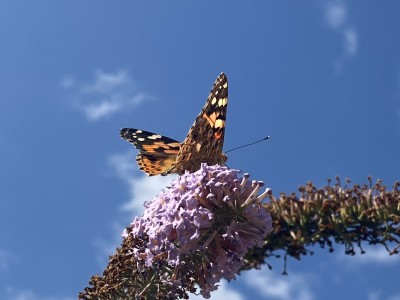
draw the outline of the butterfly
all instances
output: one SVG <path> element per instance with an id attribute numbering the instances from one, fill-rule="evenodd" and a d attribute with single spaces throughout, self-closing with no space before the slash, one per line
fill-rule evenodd
<path id="1" fill-rule="evenodd" d="M 156 175 L 179 174 L 183 174 L 186 170 L 190 172 L 196 172 L 200 167 L 201 163 L 206 163 L 210 165 L 218 164 L 222 165 L 226 162 L 227 157 L 222 151 L 224 139 L 226 116 L 228 100 L 228 84 L 226 75 L 222 72 L 217 78 L 209 95 L 205 105 L 191 127 L 185 139 L 182 143 L 176 140 L 154 133 L 142 130 L 130 128 L 122 128 L 120 131 L 121 138 L 126 140 L 134 145 L 139 151 L 136 160 L 140 169 L 150 176 Z"/>

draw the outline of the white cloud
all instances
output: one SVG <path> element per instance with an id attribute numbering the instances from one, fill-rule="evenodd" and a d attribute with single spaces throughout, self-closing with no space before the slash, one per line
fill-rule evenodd
<path id="1" fill-rule="evenodd" d="M 400 300 L 400 294 L 396 294 L 398 295 L 393 295 L 388 297 L 388 300 Z"/>
<path id="2" fill-rule="evenodd" d="M 357 53 L 358 49 L 358 39 L 357 34 L 354 28 L 349 28 L 345 29 L 344 33 L 346 52 L 347 53 L 350 55 L 354 55 Z"/>
<path id="3" fill-rule="evenodd" d="M 382 246 L 378 245 L 379 246 L 371 246 L 363 247 L 366 253 L 362 254 L 358 253 L 353 256 L 346 255 L 343 253 L 338 254 L 338 260 L 347 262 L 345 265 L 351 266 L 355 264 L 366 264 L 370 265 L 371 263 L 382 264 L 392 264 L 400 261 L 400 255 L 389 255 L 388 251 Z"/>
<path id="4" fill-rule="evenodd" d="M 99 101 L 99 103 L 93 104 L 89 104 L 83 107 L 82 108 L 89 120 L 97 120 L 104 116 L 109 115 L 121 109 L 121 104 L 117 102 L 113 101 L 109 101 L 109 99 L 107 99 L 103 101 Z"/>
<path id="5" fill-rule="evenodd" d="M 370 300 L 379 300 L 383 299 L 392 300 L 400 300 L 400 294 L 388 295 L 384 295 L 383 291 L 373 291 L 375 292 L 370 292 L 367 299 Z"/>
<path id="6" fill-rule="evenodd" d="M 61 85 L 62 87 L 68 89 L 66 88 L 71 88 L 75 86 L 75 79 L 72 77 L 68 76 L 61 80 Z"/>
<path id="7" fill-rule="evenodd" d="M 8 300 L 71 300 L 76 298 L 71 297 L 55 296 L 38 296 L 34 291 L 30 290 L 24 290 L 18 289 L 11 287 L 7 287 L 5 290 L 7 297 Z"/>
<path id="8" fill-rule="evenodd" d="M 73 105 L 85 114 L 88 120 L 95 121 L 113 114 L 136 106 L 145 100 L 153 98 L 149 94 L 139 91 L 128 71 L 120 70 L 114 73 L 107 73 L 100 70 L 95 72 L 94 79 L 88 84 L 78 84 L 73 76 L 68 76 L 61 80 L 61 86 L 72 93 Z"/>
<path id="9" fill-rule="evenodd" d="M 8 291 L 8 295 L 10 300 L 36 300 L 38 299 L 35 294 L 31 291 L 29 290 L 25 290 L 17 291 L 13 289 L 9 289 Z"/>
<path id="10" fill-rule="evenodd" d="M 326 4 L 325 11 L 325 20 L 329 27 L 333 29 L 337 29 L 344 25 L 346 23 L 347 15 L 347 10 L 344 4 L 340 2 L 329 2 Z"/>
<path id="11" fill-rule="evenodd" d="M 160 193 L 162 189 L 166 188 L 172 181 L 175 176 L 169 176 L 165 177 L 161 176 L 153 177 L 148 177 L 147 175 L 143 175 L 139 178 L 132 177 L 127 179 L 127 183 L 129 184 L 131 197 L 129 201 L 122 207 L 124 210 L 137 212 L 140 208 L 141 213 L 143 213 L 143 206 L 144 202 L 152 200 L 156 195 Z"/>
<path id="12" fill-rule="evenodd" d="M 369 293 L 368 292 L 367 299 L 368 300 L 377 300 L 381 299 L 381 294 L 383 294 L 379 291 L 374 291 Z"/>
<path id="13" fill-rule="evenodd" d="M 121 210 L 129 213 L 129 217 L 121 217 L 112 224 L 112 228 L 111 239 L 107 239 L 100 237 L 93 240 L 93 244 L 96 249 L 96 259 L 100 267 L 108 264 L 108 256 L 115 253 L 115 249 L 120 246 L 122 239 L 121 235 L 124 229 L 133 221 L 134 217 L 143 215 L 145 202 L 150 201 L 165 188 L 168 186 L 175 177 L 175 175 L 165 176 L 157 176 L 149 177 L 139 170 L 135 158 L 135 151 L 132 147 L 132 150 L 125 153 L 120 153 L 109 156 L 108 163 L 113 170 L 115 174 L 127 187 L 129 196 L 126 202 L 120 208 Z"/>
<path id="14" fill-rule="evenodd" d="M 344 46 L 344 51 L 342 55 L 335 61 L 334 65 L 337 72 L 341 72 L 342 69 L 345 62 L 356 55 L 358 51 L 359 47 L 359 42 L 357 30 L 351 24 L 349 20 L 349 14 L 348 9 L 344 2 L 339 0 L 333 0 L 325 2 L 323 6 L 324 16 L 324 20 L 330 29 L 337 33 L 341 35 L 343 40 Z"/>
<path id="15" fill-rule="evenodd" d="M 287 276 L 278 275 L 270 270 L 265 269 L 261 270 L 256 270 L 245 272 L 242 276 L 244 277 L 246 284 L 253 288 L 257 289 L 258 293 L 262 294 L 263 296 L 281 300 L 310 300 L 315 298 L 312 292 L 311 293 L 310 281 L 307 275 L 301 274 L 297 274 L 292 272 Z"/>
<path id="16" fill-rule="evenodd" d="M 130 77 L 128 71 L 121 70 L 115 73 L 106 73 L 102 71 L 97 71 L 95 74 L 95 79 L 93 83 L 83 86 L 82 87 L 82 91 L 87 94 L 96 93 L 104 93 L 111 92 L 118 88 L 123 87 L 126 85 L 134 85 Z"/>
<path id="17" fill-rule="evenodd" d="M 99 268 L 104 268 L 108 264 L 110 255 L 114 255 L 116 252 L 116 248 L 121 246 L 122 240 L 121 234 L 122 234 L 124 228 L 130 224 L 123 224 L 123 221 L 115 221 L 112 228 L 111 238 L 106 239 L 103 237 L 98 237 L 93 240 L 92 245 L 96 248 L 95 255 L 96 260 L 98 264 Z"/>
<path id="18" fill-rule="evenodd" d="M 114 173 L 127 187 L 129 196 L 126 202 L 120 208 L 121 210 L 129 213 L 128 217 L 121 217 L 113 222 L 111 230 L 112 239 L 106 239 L 99 237 L 93 240 L 93 244 L 96 249 L 96 259 L 99 265 L 104 267 L 108 262 L 108 256 L 115 253 L 116 247 L 120 246 L 122 240 L 121 235 L 124 229 L 133 221 L 134 217 L 143 215 L 144 207 L 144 203 L 151 200 L 172 182 L 176 175 L 162 176 L 157 176 L 149 177 L 139 170 L 135 158 L 135 152 L 137 151 L 132 148 L 130 152 L 114 154 L 109 157 L 108 162 Z"/>
<path id="19" fill-rule="evenodd" d="M 228 283 L 225 281 L 221 281 L 218 290 L 211 292 L 211 298 L 209 299 L 216 300 L 223 300 L 227 299 L 232 300 L 244 300 L 244 297 L 238 292 L 228 287 Z M 189 298 L 191 300 L 204 300 L 204 296 L 191 294 Z"/>
<path id="20" fill-rule="evenodd" d="M 8 251 L 3 249 L 0 249 L 0 271 L 6 271 L 9 269 L 10 265 L 17 261 L 17 257 L 15 255 Z"/>
<path id="21" fill-rule="evenodd" d="M 109 159 L 109 163 L 117 173 L 118 177 L 122 179 L 128 186 L 130 195 L 129 199 L 121 208 L 126 211 L 130 211 L 135 215 L 142 215 L 144 208 L 143 204 L 147 201 L 151 201 L 160 191 L 168 186 L 176 176 L 175 175 L 161 176 L 154 176 L 150 177 L 141 172 L 139 176 L 137 176 L 138 172 L 138 167 L 135 158 L 135 152 L 132 147 L 132 151 L 122 154 L 114 154 Z"/>

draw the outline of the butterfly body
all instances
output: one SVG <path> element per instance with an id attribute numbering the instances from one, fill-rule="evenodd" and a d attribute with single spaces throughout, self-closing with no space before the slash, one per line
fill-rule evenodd
<path id="1" fill-rule="evenodd" d="M 210 165 L 220 164 L 224 164 L 227 159 L 226 155 L 222 152 L 224 137 L 226 116 L 228 100 L 228 86 L 227 79 L 224 73 L 221 73 L 216 80 L 204 107 L 191 127 L 186 138 L 182 143 L 173 139 L 154 133 L 142 130 L 130 128 L 124 128 L 120 130 L 121 137 L 134 145 L 140 151 L 136 159 L 140 169 L 149 175 L 183 174 L 185 170 L 192 172 L 197 171 L 200 167 L 201 163 L 206 163 Z"/>

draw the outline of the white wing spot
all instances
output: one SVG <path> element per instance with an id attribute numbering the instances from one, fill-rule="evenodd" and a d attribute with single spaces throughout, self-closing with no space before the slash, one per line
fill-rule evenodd
<path id="1" fill-rule="evenodd" d="M 197 153 L 198 152 L 200 152 L 201 147 L 201 143 L 197 143 L 196 146 Z"/>
<path id="2" fill-rule="evenodd" d="M 219 119 L 218 118 L 215 122 L 214 127 L 219 128 L 223 128 L 224 124 L 223 120 Z"/>
<path id="3" fill-rule="evenodd" d="M 219 107 L 224 106 L 228 105 L 227 104 L 227 98 L 221 98 L 220 100 L 219 98 L 218 105 Z"/>

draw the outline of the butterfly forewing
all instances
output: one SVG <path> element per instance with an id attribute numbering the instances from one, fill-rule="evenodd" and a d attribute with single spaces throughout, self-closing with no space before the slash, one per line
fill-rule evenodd
<path id="1" fill-rule="evenodd" d="M 167 173 L 176 173 L 181 174 L 186 170 L 193 172 L 199 169 L 201 163 L 206 163 L 210 165 L 226 163 L 226 156 L 222 151 L 223 147 L 228 97 L 228 86 L 227 77 L 222 73 L 216 80 L 208 97 L 205 105 L 190 129 L 188 134 L 182 145 L 175 164 Z"/>
<path id="2" fill-rule="evenodd" d="M 227 78 L 223 72 L 216 80 L 204 107 L 196 119 L 183 143 L 177 141 L 170 138 L 149 132 L 136 129 L 124 128 L 120 130 L 121 137 L 134 145 L 140 151 L 136 159 L 140 169 L 149 175 L 165 175 L 173 173 L 183 174 L 185 170 L 192 172 L 197 171 L 200 167 L 201 163 L 206 163 L 209 165 L 220 164 L 224 164 L 227 158 L 222 151 L 224 139 L 226 115 L 228 100 L 228 87 Z"/>

